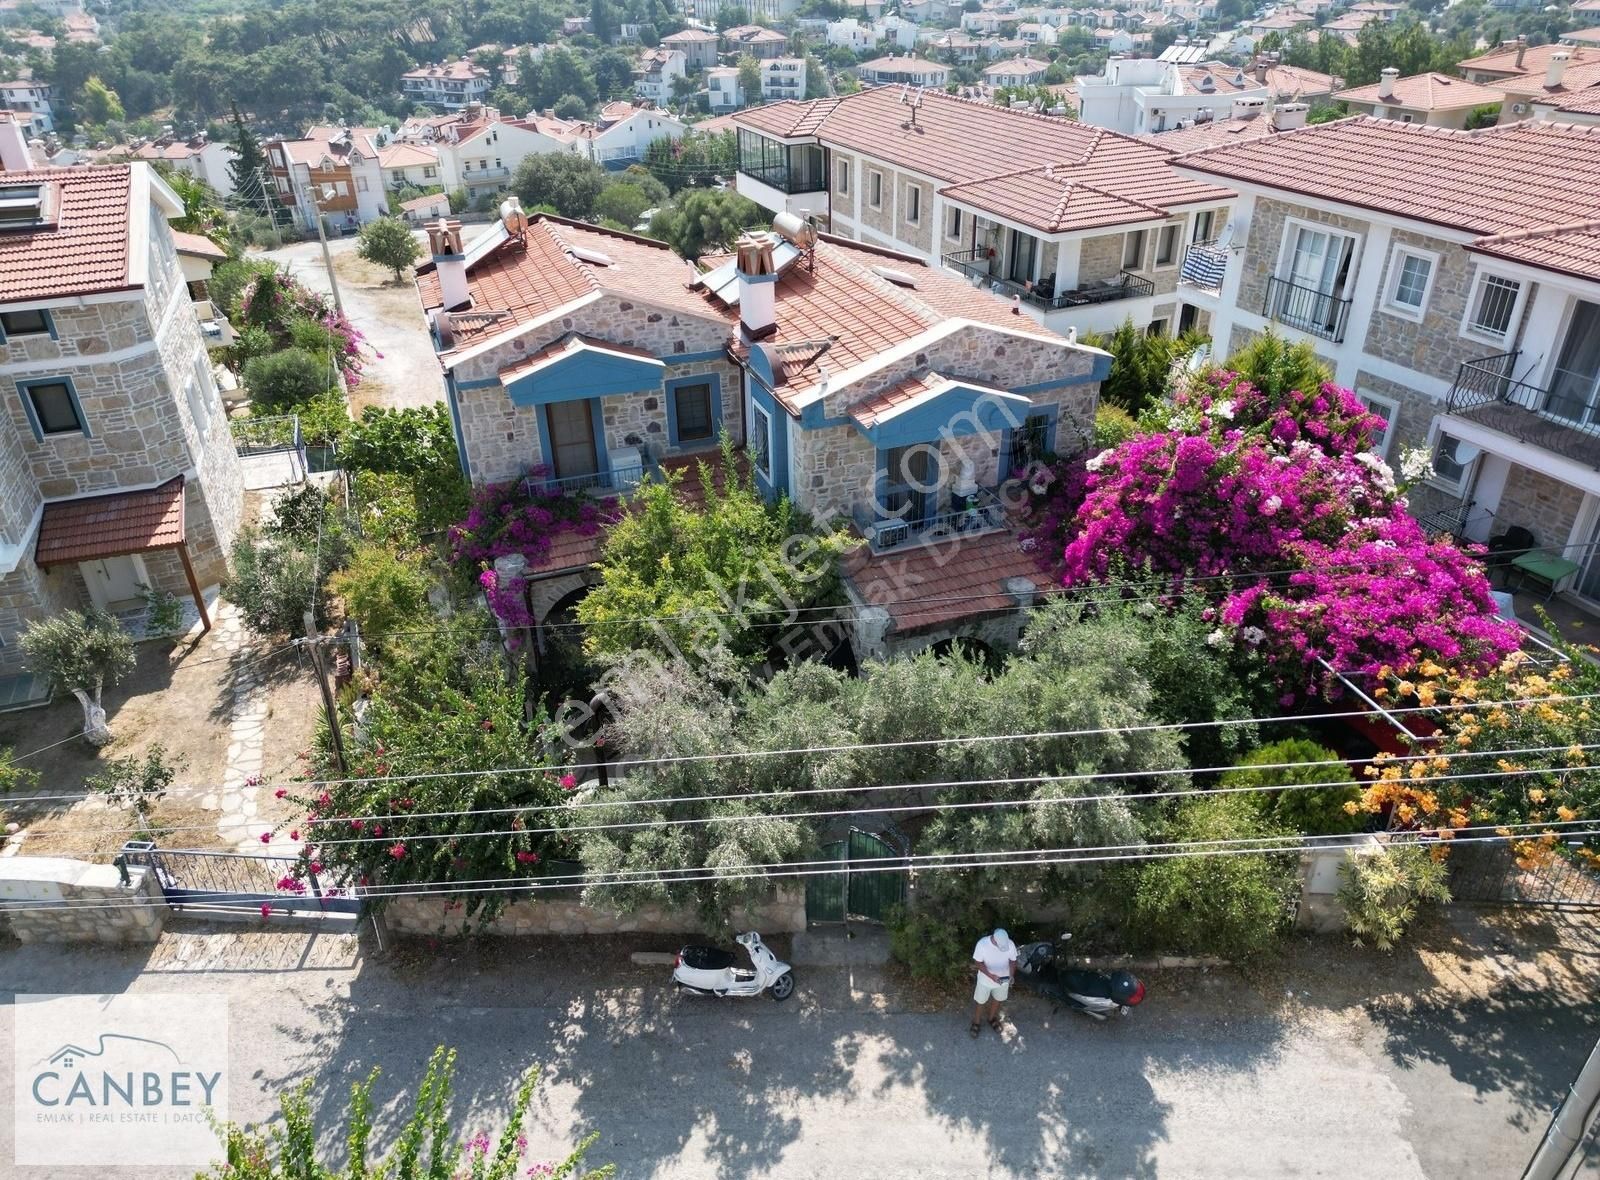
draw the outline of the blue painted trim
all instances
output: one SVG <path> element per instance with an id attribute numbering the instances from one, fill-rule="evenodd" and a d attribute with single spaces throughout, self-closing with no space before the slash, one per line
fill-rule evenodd
<path id="1" fill-rule="evenodd" d="M 30 392 L 35 386 L 64 384 L 80 425 L 78 433 L 87 438 L 94 438 L 71 376 L 59 376 L 16 381 L 16 386 L 23 403 L 25 413 L 37 441 L 42 442 L 49 438 L 75 433 L 69 430 L 46 433 L 38 419 Z"/>
<path id="2" fill-rule="evenodd" d="M 769 424 L 769 462 L 772 477 L 767 477 L 752 464 L 752 472 L 758 488 L 769 498 L 791 494 L 787 434 L 788 417 L 769 392 L 754 383 L 751 390 L 752 419 L 748 429 L 754 431 L 754 411 L 759 410 L 765 413 Z"/>
<path id="3" fill-rule="evenodd" d="M 457 386 L 452 375 L 447 372 L 445 376 L 448 408 L 458 452 L 461 469 L 469 484 L 472 482 L 472 470 L 464 438 L 457 394 Z"/>
<path id="4" fill-rule="evenodd" d="M 657 353 L 657 358 L 670 365 L 698 362 L 719 359 L 727 359 L 726 349 L 715 349 L 694 353 L 686 353 L 662 355 Z"/>
<path id="5" fill-rule="evenodd" d="M 748 275 L 743 272 L 735 270 L 742 281 L 754 283 L 776 283 L 779 277 L 776 273 L 767 275 Z"/>
<path id="6" fill-rule="evenodd" d="M 589 400 L 596 459 L 596 474 L 604 474 L 610 471 L 608 450 L 601 399 L 597 397 Z M 548 427 L 547 404 L 537 406 L 536 415 L 540 445 L 540 463 L 553 478 L 555 471 Z"/>
<path id="7" fill-rule="evenodd" d="M 887 420 L 868 427 L 857 426 L 857 430 L 881 451 L 952 436 L 999 435 L 1033 410 L 1024 395 L 1009 395 L 1003 399 L 975 386 L 955 382 L 948 390 Z"/>
<path id="8" fill-rule="evenodd" d="M 1029 408 L 1024 420 L 1034 417 L 1047 417 L 1048 423 L 1045 434 L 1044 444 L 1046 453 L 1054 453 L 1060 406 L 1055 404 L 1044 404 Z M 1011 429 L 1006 429 L 1003 434 L 998 471 L 999 480 L 1003 482 L 1011 477 L 1013 436 L 1015 432 Z"/>
<path id="9" fill-rule="evenodd" d="M 30 332 L 16 334 L 19 339 L 36 335 L 47 334 L 52 341 L 59 340 L 53 316 L 49 310 L 44 308 L 23 308 L 13 312 L 0 312 L 0 345 L 4 345 L 9 341 L 4 329 L 3 316 L 9 314 L 18 314 L 29 311 L 35 311 L 44 318 L 45 329 L 44 333 Z"/>
<path id="10" fill-rule="evenodd" d="M 555 361 L 541 369 L 505 384 L 507 393 L 513 404 L 525 407 L 543 406 L 552 403 L 602 397 L 608 395 L 652 391 L 660 388 L 663 372 L 662 362 L 594 351 L 583 351 Z"/>
<path id="11" fill-rule="evenodd" d="M 721 394 L 720 375 L 715 373 L 700 373 L 669 379 L 664 383 L 664 394 L 667 418 L 669 440 L 674 447 L 696 447 L 715 446 L 719 440 L 722 424 Z M 708 384 L 711 392 L 709 397 L 712 433 L 707 438 L 683 440 L 679 437 L 675 399 L 675 392 L 678 387 Z"/>
<path id="12" fill-rule="evenodd" d="M 467 257 L 465 253 L 455 253 L 443 255 L 431 255 L 432 261 L 436 263 L 442 261 L 450 262 L 453 261 L 465 261 Z"/>
<path id="13" fill-rule="evenodd" d="M 463 390 L 468 390 L 500 386 L 502 383 L 498 377 L 460 381 L 456 383 L 456 388 Z"/>

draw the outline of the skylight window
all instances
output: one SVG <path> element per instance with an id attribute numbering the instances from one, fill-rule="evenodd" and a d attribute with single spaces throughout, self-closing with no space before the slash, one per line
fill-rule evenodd
<path id="1" fill-rule="evenodd" d="M 51 223 L 52 193 L 49 185 L 0 185 L 0 232 L 38 228 Z"/>

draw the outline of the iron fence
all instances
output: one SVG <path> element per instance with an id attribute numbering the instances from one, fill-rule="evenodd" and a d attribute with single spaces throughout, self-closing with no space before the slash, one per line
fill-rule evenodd
<path id="1" fill-rule="evenodd" d="M 149 866 L 155 873 L 169 905 L 233 909 L 269 909 L 287 912 L 359 913 L 363 904 L 354 883 L 315 872 L 297 856 L 193 850 L 163 849 L 148 841 L 132 841 L 124 846 L 120 860 L 123 864 Z"/>
<path id="2" fill-rule="evenodd" d="M 562 477 L 526 476 L 522 482 L 524 494 L 546 496 L 589 494 L 610 494 L 629 493 L 637 490 L 644 480 L 643 465 L 633 465 L 585 475 Z"/>
<path id="3" fill-rule="evenodd" d="M 864 529 L 874 551 L 881 552 L 912 544 L 960 536 L 973 536 L 1003 528 L 1006 524 L 1004 507 L 992 490 L 981 489 L 973 496 L 964 498 L 966 502 L 952 510 L 918 520 L 899 517 L 880 517 Z"/>
<path id="4" fill-rule="evenodd" d="M 1303 286 L 1272 275 L 1268 280 L 1263 314 L 1297 329 L 1336 343 L 1343 341 L 1352 300 L 1339 298 L 1330 293 Z"/>
<path id="5" fill-rule="evenodd" d="M 263 417 L 251 417 L 231 420 L 229 424 L 236 451 L 241 457 L 256 454 L 263 454 L 303 449 L 303 441 L 297 414 Z"/>
<path id="6" fill-rule="evenodd" d="M 1459 903 L 1586 909 L 1600 909 L 1600 876 L 1562 855 L 1546 855 L 1541 861 L 1520 863 L 1516 850 L 1507 843 L 1459 845 L 1451 849 L 1449 863 L 1452 900 Z"/>
<path id="7" fill-rule="evenodd" d="M 1600 424 L 1592 393 L 1587 395 L 1562 392 L 1516 379 L 1513 375 L 1520 352 L 1515 350 L 1461 363 L 1447 403 L 1449 412 L 1479 421 L 1520 440 L 1588 463 L 1600 456 Z"/>

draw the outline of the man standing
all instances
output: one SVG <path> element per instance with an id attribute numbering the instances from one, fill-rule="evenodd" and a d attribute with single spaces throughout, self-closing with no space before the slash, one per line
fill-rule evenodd
<path id="1" fill-rule="evenodd" d="M 969 1032 L 973 1038 L 979 1037 L 984 1011 L 987 1006 L 987 1022 L 997 1033 L 1002 1031 L 1000 1004 L 1008 998 L 1010 983 L 1018 956 L 1016 947 L 1004 929 L 998 928 L 978 942 L 972 955 L 976 973 L 975 1006 Z"/>

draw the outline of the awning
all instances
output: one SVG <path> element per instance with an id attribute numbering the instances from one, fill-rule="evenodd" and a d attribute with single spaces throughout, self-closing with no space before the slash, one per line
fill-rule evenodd
<path id="1" fill-rule="evenodd" d="M 666 364 L 647 352 L 572 335 L 500 370 L 498 376 L 514 404 L 521 406 L 540 406 L 552 403 L 659 389 Z"/>
<path id="2" fill-rule="evenodd" d="M 185 543 L 184 479 L 181 474 L 154 488 L 106 494 L 47 503 L 43 509 L 34 560 L 40 568 L 180 547 Z"/>
<path id="3" fill-rule="evenodd" d="M 1033 403 L 1028 397 L 959 379 L 946 378 L 932 371 L 902 380 L 885 390 L 850 407 L 848 413 L 860 432 L 881 449 L 910 445 L 949 435 L 958 437 L 982 433 L 996 433 L 1020 427 Z"/>

